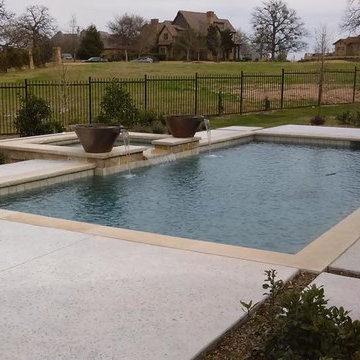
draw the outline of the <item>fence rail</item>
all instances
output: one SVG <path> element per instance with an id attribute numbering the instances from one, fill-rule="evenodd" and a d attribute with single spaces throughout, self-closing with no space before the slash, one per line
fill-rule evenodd
<path id="1" fill-rule="evenodd" d="M 141 78 L 127 79 L 117 79 L 130 93 L 135 104 L 140 109 L 152 111 L 159 115 L 166 114 L 195 114 L 212 115 L 257 112 L 277 109 L 316 106 L 320 100 L 322 104 L 339 104 L 360 102 L 359 81 L 358 70 L 355 66 L 354 70 L 326 70 L 323 74 L 322 95 L 319 91 L 320 77 L 320 72 L 295 72 L 282 70 L 279 74 L 246 73 L 242 72 L 237 75 L 201 75 L 197 73 L 193 76 L 154 77 L 147 75 Z M 31 94 L 44 98 L 49 104 L 52 110 L 54 120 L 61 122 L 65 126 L 72 124 L 92 122 L 99 115 L 101 101 L 106 85 L 110 83 L 113 79 L 94 79 L 90 77 L 85 81 L 45 81 L 25 80 L 20 83 L 0 83 L 0 134 L 12 134 L 16 133 L 14 122 L 17 112 L 21 105 L 21 98 L 26 98 Z"/>

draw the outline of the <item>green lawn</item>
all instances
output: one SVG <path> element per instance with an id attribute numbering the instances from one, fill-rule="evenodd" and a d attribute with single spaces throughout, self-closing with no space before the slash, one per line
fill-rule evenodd
<path id="1" fill-rule="evenodd" d="M 22 87 L 25 79 L 29 79 L 27 91 L 45 99 L 52 108 L 53 119 L 59 121 L 64 125 L 89 121 L 89 94 L 91 95 L 92 113 L 94 119 L 97 115 L 106 84 L 100 80 L 91 85 L 91 94 L 87 82 L 90 75 L 93 79 L 134 78 L 124 85 L 131 95 L 135 105 L 142 110 L 147 103 L 147 109 L 159 114 L 189 114 L 195 112 L 195 89 L 197 89 L 197 112 L 201 114 L 239 113 L 241 108 L 244 113 L 265 110 L 267 103 L 271 109 L 281 108 L 282 70 L 283 66 L 287 72 L 308 72 L 300 75 L 288 75 L 284 78 L 283 97 L 283 104 L 285 108 L 300 106 L 310 106 L 317 103 L 318 91 L 318 75 L 311 72 L 318 71 L 319 63 L 305 63 L 245 62 L 233 63 L 229 62 L 211 63 L 162 62 L 152 64 L 115 62 L 94 64 L 84 63 L 70 63 L 63 66 L 53 66 L 32 70 L 15 71 L 0 75 L 0 84 L 18 82 Z M 358 73 L 354 94 L 354 67 L 358 63 L 341 61 L 328 63 L 328 69 L 348 70 L 348 73 L 327 73 L 325 77 L 323 104 L 351 103 L 355 94 L 355 101 L 360 102 L 360 77 Z M 243 116 L 236 115 L 217 118 L 217 126 L 233 125 L 237 124 L 244 125 L 272 126 L 289 123 L 307 124 L 316 111 L 310 108 L 303 108 L 299 110 L 287 110 L 270 113 L 254 114 Z M 14 132 L 13 122 L 20 105 L 20 96 L 24 96 L 25 90 L 12 85 L 0 87 L 0 134 Z M 242 70 L 247 74 L 276 74 L 276 76 L 244 76 L 242 88 L 239 75 Z M 347 106 L 337 106 L 332 108 L 324 107 L 324 114 L 330 116 L 335 109 L 347 108 Z M 150 80 L 145 83 L 134 79 L 144 79 L 145 73 Z M 194 73 L 205 75 L 195 82 Z M 332 125 L 334 120 L 330 117 L 327 124 Z M 45 80 L 48 86 L 36 82 Z M 186 76 L 181 82 L 177 79 Z M 173 76 L 178 78 L 160 78 Z"/>
<path id="2" fill-rule="evenodd" d="M 211 124 L 212 128 L 216 128 L 235 125 L 242 126 L 272 127 L 289 124 L 309 125 L 310 119 L 316 115 L 319 109 L 315 108 L 301 108 L 299 109 L 291 109 L 243 115 L 230 115 L 215 117 L 211 118 Z M 326 118 L 325 126 L 339 126 L 338 122 L 335 118 L 336 115 L 346 111 L 360 111 L 360 104 L 351 104 L 347 105 L 341 105 L 323 106 L 321 109 L 321 115 Z"/>
<path id="3" fill-rule="evenodd" d="M 143 78 L 146 73 L 149 76 L 193 76 L 196 72 L 203 75 L 214 74 L 220 74 L 239 75 L 241 71 L 248 73 L 280 73 L 282 68 L 288 71 L 314 71 L 319 68 L 319 64 L 315 62 L 288 62 L 284 63 L 272 62 L 222 62 L 218 63 L 208 62 L 197 63 L 175 62 L 163 62 L 150 64 L 127 62 L 113 62 L 111 63 L 98 63 L 94 64 L 86 63 L 67 63 L 63 66 L 57 66 L 49 65 L 48 67 L 31 70 L 12 71 L 5 74 L 0 74 L 0 82 L 6 82 L 23 81 L 23 79 L 38 80 L 61 80 L 65 71 L 67 80 L 86 80 L 90 76 L 94 78 Z M 340 61 L 332 61 L 327 65 L 329 69 L 349 70 L 353 70 L 355 66 L 360 66 L 360 63 Z"/>

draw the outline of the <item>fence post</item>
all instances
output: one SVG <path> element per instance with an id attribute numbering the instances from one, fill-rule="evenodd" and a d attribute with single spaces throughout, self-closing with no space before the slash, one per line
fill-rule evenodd
<path id="1" fill-rule="evenodd" d="M 241 86 L 240 91 L 240 115 L 244 114 L 243 113 L 243 95 L 244 79 L 244 75 L 243 71 L 241 71 L 240 86 Z"/>
<path id="2" fill-rule="evenodd" d="M 148 100 L 148 87 L 147 76 L 145 73 L 144 78 L 144 110 L 147 111 L 148 105 L 147 106 Z"/>
<path id="3" fill-rule="evenodd" d="M 281 85 L 281 109 L 283 109 L 284 105 L 284 89 L 285 73 L 284 68 L 282 68 L 282 72 Z"/>
<path id="4" fill-rule="evenodd" d="M 26 102 L 28 99 L 28 80 L 26 79 L 24 79 L 24 83 L 25 97 Z"/>
<path id="5" fill-rule="evenodd" d="M 353 94 L 353 103 L 355 103 L 356 96 L 356 92 L 357 78 L 357 66 L 355 66 L 354 71 L 354 79 Z"/>
<path id="6" fill-rule="evenodd" d="M 89 104 L 89 122 L 91 125 L 92 121 L 92 91 L 91 80 L 91 76 L 89 76 L 88 83 L 88 88 Z"/>
<path id="7" fill-rule="evenodd" d="M 195 76 L 195 86 L 194 103 L 194 114 L 197 115 L 198 113 L 198 74 L 196 71 Z"/>

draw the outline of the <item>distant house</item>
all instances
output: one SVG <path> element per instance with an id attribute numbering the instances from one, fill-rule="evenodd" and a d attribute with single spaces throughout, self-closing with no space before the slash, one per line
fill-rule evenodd
<path id="1" fill-rule="evenodd" d="M 159 53 L 164 55 L 167 59 L 177 59 L 180 55 L 176 48 L 176 40 L 185 30 L 190 29 L 194 30 L 198 34 L 205 36 L 210 25 L 215 25 L 219 32 L 226 30 L 230 30 L 233 35 L 236 31 L 228 19 L 219 19 L 213 11 L 201 12 L 195 12 L 180 10 L 172 22 L 168 20 L 161 23 L 156 19 L 151 20 L 158 23 L 157 49 Z M 239 55 L 238 46 L 236 43 L 233 50 L 230 55 L 230 59 L 237 59 Z M 206 49 L 202 53 L 202 58 L 205 60 L 212 59 L 212 55 Z"/>
<path id="2" fill-rule="evenodd" d="M 61 48 L 62 53 L 69 53 L 75 57 L 75 54 L 81 39 L 84 35 L 86 30 L 79 31 L 79 29 L 76 34 L 64 33 L 59 31 L 51 38 L 53 46 L 57 46 Z M 100 31 L 100 37 L 103 42 L 104 46 L 104 50 L 102 55 L 109 58 L 118 58 L 120 54 L 124 52 L 124 48 L 120 46 L 115 42 L 113 37 L 109 33 L 104 31 Z"/>
<path id="3" fill-rule="evenodd" d="M 338 40 L 334 43 L 335 47 L 334 56 L 342 56 L 340 57 L 349 56 L 360 56 L 360 36 L 356 36 L 354 37 L 349 37 L 345 39 L 340 39 Z"/>
<path id="4" fill-rule="evenodd" d="M 77 33 L 73 34 L 69 33 L 64 33 L 60 31 L 58 31 L 51 39 L 53 46 L 60 47 L 62 52 L 65 53 L 69 53 L 73 56 L 75 56 L 75 50 L 77 47 L 79 42 L 78 35 Z"/>

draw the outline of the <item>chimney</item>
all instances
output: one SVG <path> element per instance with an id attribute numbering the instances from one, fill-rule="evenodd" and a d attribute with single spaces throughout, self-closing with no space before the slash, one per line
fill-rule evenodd
<path id="1" fill-rule="evenodd" d="M 160 20 L 155 18 L 150 20 L 150 24 L 153 26 L 158 25 L 159 21 Z"/>
<path id="2" fill-rule="evenodd" d="M 211 25 L 214 23 L 215 19 L 215 15 L 214 11 L 207 11 L 206 15 L 208 23 Z"/>

